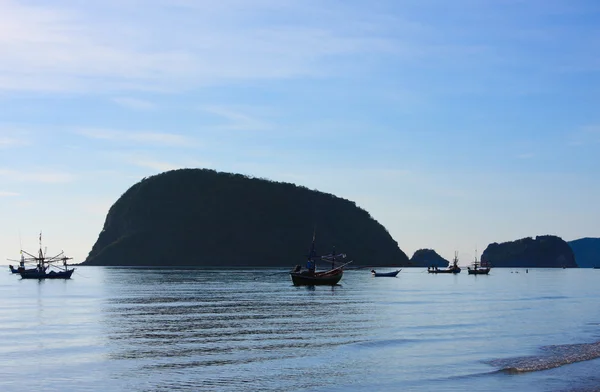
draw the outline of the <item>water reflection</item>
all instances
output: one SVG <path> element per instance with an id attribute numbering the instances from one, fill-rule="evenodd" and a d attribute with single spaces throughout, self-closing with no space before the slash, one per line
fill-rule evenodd
<path id="1" fill-rule="evenodd" d="M 115 282 L 103 312 L 103 321 L 111 347 L 110 354 L 111 360 L 136 361 L 141 370 L 159 372 L 168 369 L 180 371 L 203 370 L 215 375 L 220 374 L 230 382 L 237 377 L 241 380 L 248 380 L 248 370 L 268 360 L 281 367 L 286 361 L 292 361 L 296 369 L 302 358 L 331 350 L 337 346 L 364 341 L 363 333 L 371 319 L 371 310 L 360 300 L 346 296 L 342 287 L 319 286 L 293 287 L 290 281 L 279 276 L 266 277 L 260 281 L 252 277 L 259 272 L 248 271 L 158 270 L 134 271 L 114 268 L 106 273 L 106 282 Z M 220 376 L 202 383 L 219 385 Z M 305 373 L 311 366 L 307 363 L 299 366 Z M 260 373 L 270 368 L 261 365 Z"/>

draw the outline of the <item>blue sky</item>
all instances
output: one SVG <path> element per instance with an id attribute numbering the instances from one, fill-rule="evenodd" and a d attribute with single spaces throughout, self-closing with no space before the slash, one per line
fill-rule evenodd
<path id="1" fill-rule="evenodd" d="M 409 257 L 419 248 L 433 248 L 448 259 L 458 250 L 464 264 L 490 243 L 552 233 L 567 240 L 600 235 L 600 186 L 598 172 L 600 165 L 600 3 L 596 1 L 548 0 L 408 0 L 404 1 L 266 0 L 106 0 L 102 2 L 0 0 L 0 258 L 18 258 L 19 236 L 25 249 L 35 249 L 40 229 L 49 253 L 63 249 L 79 262 L 86 257 L 100 231 L 109 208 L 121 194 L 141 178 L 174 168 L 200 167 L 295 183 L 353 200 L 385 226 Z"/>

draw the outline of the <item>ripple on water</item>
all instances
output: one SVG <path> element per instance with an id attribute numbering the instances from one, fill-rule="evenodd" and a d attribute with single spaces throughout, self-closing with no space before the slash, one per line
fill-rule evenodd
<path id="1" fill-rule="evenodd" d="M 600 341 L 594 343 L 574 344 L 558 345 L 546 346 L 541 348 L 541 355 L 528 356 L 493 360 L 486 363 L 499 368 L 502 371 L 508 373 L 515 373 L 532 372 L 550 369 L 577 362 L 592 360 L 600 357 Z"/>

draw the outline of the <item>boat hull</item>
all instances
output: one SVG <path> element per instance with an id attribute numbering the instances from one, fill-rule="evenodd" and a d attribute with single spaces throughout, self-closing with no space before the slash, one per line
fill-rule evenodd
<path id="1" fill-rule="evenodd" d="M 438 270 L 440 269 L 436 270 L 431 269 L 427 271 L 430 273 L 437 274 L 457 274 L 461 272 L 461 270 L 460 269 L 456 269 Z"/>
<path id="2" fill-rule="evenodd" d="M 306 271 L 298 272 L 291 272 L 290 275 L 292 282 L 295 286 L 302 286 L 325 285 L 336 285 L 341 279 L 343 275 L 343 270 L 338 269 L 336 270 L 327 271 L 323 272 L 319 272 L 311 274 Z"/>
<path id="3" fill-rule="evenodd" d="M 37 269 L 35 268 L 29 269 L 25 269 L 21 267 L 17 268 L 15 268 L 11 265 L 9 265 L 9 266 L 11 273 L 16 274 L 18 274 L 22 272 L 30 272 L 37 271 Z"/>
<path id="4" fill-rule="evenodd" d="M 53 271 L 49 272 L 50 273 L 36 271 L 32 272 L 21 272 L 20 274 L 22 279 L 70 279 L 74 269 L 66 271 L 61 271 L 57 272 Z"/>
<path id="5" fill-rule="evenodd" d="M 490 271 L 490 268 L 478 269 L 470 269 L 469 267 L 468 272 L 468 274 L 471 275 L 488 275 Z"/>
<path id="6" fill-rule="evenodd" d="M 379 273 L 375 272 L 371 274 L 375 277 L 396 277 L 401 270 L 399 270 L 395 271 L 386 273 Z"/>

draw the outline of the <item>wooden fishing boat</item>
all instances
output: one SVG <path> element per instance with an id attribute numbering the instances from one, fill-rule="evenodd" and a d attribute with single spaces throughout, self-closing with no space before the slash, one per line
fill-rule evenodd
<path id="1" fill-rule="evenodd" d="M 446 269 L 440 269 L 437 267 L 428 267 L 428 273 L 438 274 L 441 273 L 445 273 L 450 274 L 448 273 L 456 274 L 461 272 L 461 268 L 458 265 L 458 252 L 455 252 L 455 256 L 453 260 L 453 264 Z"/>
<path id="2" fill-rule="evenodd" d="M 467 267 L 469 276 L 470 275 L 488 275 L 490 271 L 490 267 L 488 266 L 484 267 L 483 269 L 481 263 L 477 258 L 477 253 L 476 251 L 475 259 L 471 267 Z"/>
<path id="3" fill-rule="evenodd" d="M 62 271 L 52 271 L 54 270 L 48 272 L 44 271 L 36 271 L 30 272 L 32 271 L 20 272 L 22 279 L 70 279 L 74 269 L 69 269 Z"/>
<path id="4" fill-rule="evenodd" d="M 40 246 L 37 257 L 34 255 L 23 250 L 21 250 L 22 257 L 21 258 L 20 267 L 15 270 L 19 273 L 22 279 L 70 279 L 74 271 L 74 268 L 69 269 L 67 261 L 71 259 L 71 258 L 65 256 L 63 251 L 54 256 L 46 256 L 45 252 L 42 251 L 42 234 L 40 233 L 39 242 L 40 240 Z M 27 269 L 24 267 L 25 263 L 36 263 L 36 268 Z M 55 264 L 62 262 L 62 268 Z M 14 267 L 10 266 L 11 272 L 14 272 Z"/>
<path id="5" fill-rule="evenodd" d="M 335 266 L 336 260 L 343 259 L 347 256 L 341 253 L 337 255 L 334 248 L 332 253 L 324 256 L 317 256 L 315 249 L 315 233 L 313 233 L 313 238 L 305 269 L 298 265 L 289 273 L 293 284 L 297 286 L 330 285 L 337 285 L 343 276 L 343 268 L 352 261 L 343 264 L 337 267 Z M 330 270 L 317 271 L 316 269 L 318 260 L 332 264 Z"/>
<path id="6" fill-rule="evenodd" d="M 379 273 L 374 270 L 371 270 L 371 272 L 374 277 L 396 277 L 401 270 L 402 269 L 394 271 L 385 273 Z"/>
<path id="7" fill-rule="evenodd" d="M 330 270 L 319 272 L 311 272 L 307 270 L 303 270 L 299 272 L 291 272 L 290 274 L 292 281 L 295 286 L 310 285 L 334 285 L 338 284 L 341 279 L 343 275 L 343 268 L 338 268 Z"/>

